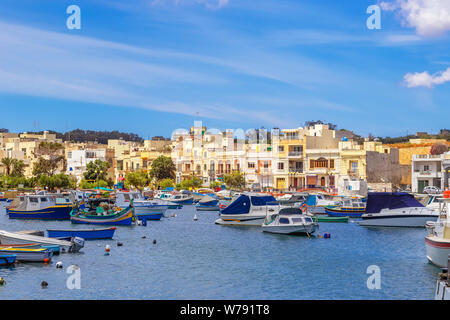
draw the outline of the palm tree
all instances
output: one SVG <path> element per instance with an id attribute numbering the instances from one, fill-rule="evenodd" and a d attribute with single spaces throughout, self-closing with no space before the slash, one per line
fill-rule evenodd
<path id="1" fill-rule="evenodd" d="M 1 165 L 5 167 L 7 176 L 8 175 L 10 175 L 12 166 L 13 166 L 14 160 L 15 159 L 8 157 L 6 157 L 1 159 Z"/>
<path id="2" fill-rule="evenodd" d="M 25 165 L 23 161 L 23 160 L 12 159 L 14 160 L 13 162 L 12 175 L 17 177 L 21 177 L 24 175 L 24 171 Z"/>

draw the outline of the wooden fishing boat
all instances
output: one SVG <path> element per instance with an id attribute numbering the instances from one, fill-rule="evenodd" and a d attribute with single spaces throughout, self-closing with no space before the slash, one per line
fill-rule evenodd
<path id="1" fill-rule="evenodd" d="M 55 245 L 68 250 L 68 252 L 78 252 L 84 245 L 84 240 L 76 237 L 68 241 L 51 238 L 23 234 L 5 231 L 6 230 L 0 230 L 0 241 L 1 245 L 6 246 L 12 246 L 28 244 L 36 244 L 46 246 L 55 246 Z"/>
<path id="2" fill-rule="evenodd" d="M 112 239 L 116 229 L 116 227 L 109 227 L 111 228 L 93 229 L 47 229 L 48 237 L 53 238 L 65 239 L 69 239 L 73 237 L 78 237 L 82 238 L 86 240 L 103 239 Z"/>
<path id="3" fill-rule="evenodd" d="M 16 255 L 14 254 L 1 254 L 0 257 L 0 265 L 4 266 L 5 265 L 10 265 L 15 263 L 16 259 Z"/>
<path id="4" fill-rule="evenodd" d="M 12 254 L 16 255 L 16 261 L 27 262 L 50 262 L 52 255 L 52 251 L 44 248 L 36 249 L 20 248 L 16 248 L 10 247 L 8 248 L 4 247 L 0 249 L 0 254 Z"/>
<path id="5" fill-rule="evenodd" d="M 332 217 L 349 217 L 360 218 L 366 209 L 366 204 L 359 199 L 344 199 L 339 205 L 335 205 L 325 206 L 325 213 Z"/>
<path id="6" fill-rule="evenodd" d="M 79 207 L 75 206 L 70 214 L 72 223 L 83 224 L 111 225 L 122 225 L 129 226 L 133 223 L 134 217 L 133 200 L 131 200 L 130 205 L 126 208 L 122 209 L 115 207 L 104 210 L 109 207 L 107 206 L 104 207 L 98 206 L 94 212 L 92 208 L 88 209 L 81 206 Z"/>
<path id="7" fill-rule="evenodd" d="M 15 248 L 34 249 L 46 249 L 52 251 L 53 255 L 56 255 L 60 253 L 60 247 L 57 245 L 47 245 L 35 243 L 28 243 L 24 244 L 0 244 L 0 248 Z"/>
<path id="8" fill-rule="evenodd" d="M 5 209 L 10 219 L 28 219 L 51 220 L 70 220 L 70 212 L 72 208 L 72 201 L 67 197 L 51 195 L 22 195 L 15 199 L 11 205 Z"/>

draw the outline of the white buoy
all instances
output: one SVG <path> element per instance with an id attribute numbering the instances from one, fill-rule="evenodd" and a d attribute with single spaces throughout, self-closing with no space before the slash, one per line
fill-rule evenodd
<path id="1" fill-rule="evenodd" d="M 56 263 L 56 268 L 63 268 L 63 263 L 60 261 Z"/>
<path id="2" fill-rule="evenodd" d="M 194 221 L 197 221 L 198 219 L 197 214 L 196 216 L 196 212 L 194 216 Z"/>
<path id="3" fill-rule="evenodd" d="M 110 246 L 108 245 L 106 245 L 105 250 L 106 252 L 110 252 Z"/>

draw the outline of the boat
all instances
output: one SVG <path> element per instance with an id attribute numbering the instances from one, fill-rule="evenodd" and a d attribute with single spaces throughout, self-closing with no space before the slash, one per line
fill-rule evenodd
<path id="1" fill-rule="evenodd" d="M 84 204 L 79 205 L 74 207 L 70 214 L 71 216 L 71 222 L 75 224 L 86 224 L 109 225 L 119 225 L 130 226 L 133 222 L 134 213 L 133 204 L 133 200 L 131 200 L 129 206 L 124 209 L 117 207 L 112 206 L 107 202 L 100 202 L 96 208 L 92 203 L 89 207 L 84 207 Z"/>
<path id="2" fill-rule="evenodd" d="M 84 240 L 80 238 L 76 237 L 68 241 L 51 238 L 31 235 L 9 232 L 4 230 L 0 230 L 0 245 L 11 245 L 36 244 L 52 246 L 56 245 L 69 251 L 70 252 L 78 252 L 84 245 Z"/>
<path id="3" fill-rule="evenodd" d="M 43 248 L 34 249 L 24 248 L 2 247 L 1 246 L 0 251 L 0 255 L 7 254 L 12 254 L 16 255 L 16 261 L 27 262 L 50 262 L 53 252 L 50 250 Z"/>
<path id="4" fill-rule="evenodd" d="M 192 195 L 187 194 L 183 193 L 178 193 L 180 194 L 172 194 L 167 200 L 178 205 L 191 205 L 194 203 L 194 199 Z"/>
<path id="5" fill-rule="evenodd" d="M 431 221 L 427 222 L 427 226 L 428 234 L 425 238 L 426 252 L 428 261 L 433 264 L 439 267 L 443 268 L 447 266 L 448 258 L 450 251 L 450 221 L 448 216 L 449 212 L 450 203 L 450 199 L 443 199 L 441 203 L 441 208 L 439 217 L 436 222 Z"/>
<path id="6" fill-rule="evenodd" d="M 306 203 L 308 207 L 309 212 L 313 213 L 314 214 L 324 214 L 326 213 L 325 208 L 327 206 L 335 206 L 340 205 L 338 201 L 332 199 L 332 197 L 321 193 L 316 193 L 318 194 L 309 194 L 307 198 Z"/>
<path id="7" fill-rule="evenodd" d="M 120 208 L 124 209 L 129 205 L 131 200 L 133 200 L 134 213 L 137 219 L 142 220 L 142 219 L 151 220 L 160 220 L 170 206 L 163 201 L 159 200 L 148 200 L 144 199 L 142 195 L 138 192 L 117 192 L 115 205 Z"/>
<path id="8" fill-rule="evenodd" d="M 50 195 L 21 195 L 12 202 L 10 206 L 6 210 L 6 212 L 11 219 L 31 219 L 54 220 L 70 220 L 70 212 L 72 209 L 72 202 L 69 197 Z"/>
<path id="9" fill-rule="evenodd" d="M 341 203 L 337 205 L 333 205 L 325 206 L 325 213 L 332 217 L 347 217 L 360 218 L 363 213 L 365 212 L 366 208 L 366 203 L 361 200 L 357 198 L 344 198 Z"/>
<path id="10" fill-rule="evenodd" d="M 47 229 L 48 237 L 53 238 L 65 239 L 69 239 L 73 237 L 78 237 L 82 238 L 86 240 L 103 239 L 112 239 L 116 229 L 116 227 L 108 227 L 110 228 L 92 229 Z"/>
<path id="11" fill-rule="evenodd" d="M 225 208 L 220 213 L 220 218 L 215 221 L 216 224 L 223 225 L 236 225 L 257 226 L 261 226 L 264 222 L 267 214 L 277 213 L 279 209 L 279 206 L 274 197 L 270 195 L 251 193 L 244 193 L 236 198 Z"/>
<path id="12" fill-rule="evenodd" d="M 207 195 L 206 195 L 195 205 L 197 211 L 219 211 L 219 200 L 211 196 Z"/>
<path id="13" fill-rule="evenodd" d="M 281 209 L 276 213 L 272 214 L 268 214 L 262 226 L 262 231 L 265 232 L 281 234 L 301 235 L 305 234 L 309 235 L 314 233 L 318 227 L 318 222 L 313 221 L 312 217 L 307 215 L 303 215 L 301 209 L 297 207 L 286 207 Z"/>
<path id="14" fill-rule="evenodd" d="M 158 200 L 162 203 L 166 205 L 168 205 L 168 209 L 180 209 L 182 208 L 182 204 L 175 203 L 170 200 L 171 198 L 172 200 L 172 191 L 162 190 L 160 190 L 156 192 L 153 198 L 153 200 Z"/>
<path id="15" fill-rule="evenodd" d="M 316 214 L 317 215 L 311 215 L 312 218 L 313 216 L 313 220 L 319 222 L 338 222 L 347 223 L 349 219 L 349 216 L 339 216 L 339 217 Z"/>
<path id="16" fill-rule="evenodd" d="M 449 275 L 450 263 L 450 257 L 447 256 L 447 259 L 445 263 L 445 267 L 443 266 L 441 267 L 441 271 L 438 275 L 434 299 L 437 300 L 450 300 L 450 279 Z"/>
<path id="17" fill-rule="evenodd" d="M 16 259 L 17 256 L 14 254 L 1 254 L 0 257 L 0 265 L 3 266 L 7 265 L 11 265 L 15 263 Z"/>
<path id="18" fill-rule="evenodd" d="M 290 194 L 286 194 L 282 196 L 280 196 L 277 200 L 280 205 L 289 206 L 299 206 L 306 202 L 308 198 L 309 194 L 307 193 L 294 193 Z"/>
<path id="19" fill-rule="evenodd" d="M 26 243 L 22 244 L 8 244 L 4 245 L 0 244 L 0 248 L 13 248 L 32 249 L 46 249 L 52 251 L 53 255 L 56 255 L 60 253 L 60 249 L 59 245 L 47 245 L 36 243 Z"/>
<path id="20" fill-rule="evenodd" d="M 429 221 L 436 221 L 439 216 L 439 213 L 430 209 L 425 207 L 410 194 L 401 192 L 369 192 L 367 201 L 366 212 L 361 216 L 362 220 L 358 222 L 359 225 L 366 226 L 406 227 L 425 227 L 428 220 Z"/>

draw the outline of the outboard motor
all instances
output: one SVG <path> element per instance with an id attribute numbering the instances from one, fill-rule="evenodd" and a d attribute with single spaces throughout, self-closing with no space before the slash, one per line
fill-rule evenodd
<path id="1" fill-rule="evenodd" d="M 73 237 L 71 240 L 72 245 L 70 246 L 69 251 L 70 253 L 74 253 L 79 251 L 80 249 L 84 247 L 84 242 L 86 241 L 82 238 L 78 237 Z"/>

